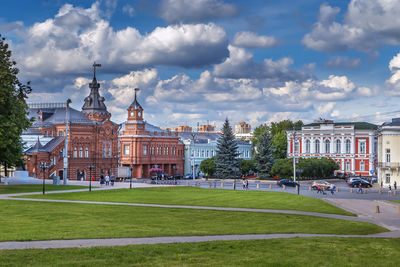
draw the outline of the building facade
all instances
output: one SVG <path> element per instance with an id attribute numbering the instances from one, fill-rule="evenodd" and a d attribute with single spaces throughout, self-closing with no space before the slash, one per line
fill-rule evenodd
<path id="1" fill-rule="evenodd" d="M 400 118 L 395 118 L 389 123 L 385 123 L 380 126 L 378 130 L 378 183 L 382 183 L 382 185 L 386 187 L 390 185 L 393 186 L 394 182 L 398 185 L 400 185 Z"/>
<path id="2" fill-rule="evenodd" d="M 318 120 L 313 123 L 304 125 L 300 129 L 287 131 L 287 157 L 314 158 L 323 158 L 321 157 L 331 158 L 337 162 L 340 168 L 337 172 L 338 174 L 357 175 L 367 176 L 376 174 L 377 163 L 377 126 L 373 124 L 365 122 L 335 122 L 328 120 Z"/>
<path id="3" fill-rule="evenodd" d="M 95 74 L 92 81 L 89 85 L 90 89 L 90 94 L 86 97 L 81 111 L 69 107 L 68 103 L 45 103 L 29 104 L 29 117 L 34 117 L 35 121 L 30 129 L 24 132 L 21 138 L 27 143 L 24 151 L 26 162 L 26 169 L 31 177 L 36 177 L 40 178 L 52 176 L 59 176 L 63 180 L 64 172 L 64 155 L 68 154 L 67 179 L 88 179 L 91 174 L 97 181 L 101 175 L 115 174 L 118 163 L 118 125 L 110 120 L 111 116 L 104 103 L 104 98 L 100 96 L 99 92 L 100 84 L 97 82 Z M 43 173 L 40 168 L 41 161 L 51 166 Z M 67 153 L 65 151 L 65 141 L 67 137 L 68 145 Z M 67 128 L 68 123 L 68 136 L 66 136 Z"/>
<path id="4" fill-rule="evenodd" d="M 184 146 L 180 141 L 176 133 L 164 130 L 148 123 L 143 120 L 143 109 L 137 100 L 136 91 L 135 92 L 135 99 L 128 109 L 127 120 L 122 124 L 119 132 L 120 152 L 120 162 L 122 166 L 132 167 L 132 177 L 137 178 L 142 178 L 151 177 L 153 170 L 158 170 L 167 173 L 168 175 L 183 174 L 184 158 Z"/>
<path id="5" fill-rule="evenodd" d="M 235 134 L 234 132 L 235 138 L 247 141 L 250 141 L 253 136 L 253 134 L 251 131 L 251 125 L 250 125 L 243 121 L 242 121 L 235 125 Z"/>
<path id="6" fill-rule="evenodd" d="M 184 158 L 185 156 L 184 174 L 193 174 L 193 163 L 195 168 L 196 176 L 201 172 L 199 168 L 201 163 L 204 159 L 210 158 L 216 155 L 217 147 L 217 140 L 221 134 L 215 133 L 191 132 L 193 133 L 177 133 L 185 146 L 185 151 Z M 238 150 L 239 154 L 238 158 L 243 159 L 252 159 L 252 149 L 251 144 L 240 140 L 236 140 L 238 145 Z"/>

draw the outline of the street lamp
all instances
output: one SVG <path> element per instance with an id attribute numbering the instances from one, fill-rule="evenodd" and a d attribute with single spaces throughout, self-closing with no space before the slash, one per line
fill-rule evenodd
<path id="1" fill-rule="evenodd" d="M 43 173 L 43 196 L 45 193 L 45 175 L 46 169 L 47 169 L 51 166 L 48 163 L 44 162 L 40 162 L 40 168 Z"/>
<path id="2" fill-rule="evenodd" d="M 92 169 L 96 168 L 95 167 L 94 164 L 89 164 L 88 163 L 87 168 L 89 168 L 90 173 L 90 177 L 89 181 L 90 179 L 89 186 L 89 191 L 91 191 L 92 174 Z"/>
<path id="3" fill-rule="evenodd" d="M 132 173 L 133 167 L 132 166 L 128 167 L 130 168 L 130 189 L 132 189 Z"/>
<path id="4" fill-rule="evenodd" d="M 293 172 L 294 182 L 296 182 L 296 160 L 295 156 L 296 150 L 296 133 L 293 127 Z"/>

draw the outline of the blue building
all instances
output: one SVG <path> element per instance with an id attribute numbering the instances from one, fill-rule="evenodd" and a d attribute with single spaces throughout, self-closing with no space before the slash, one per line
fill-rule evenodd
<path id="1" fill-rule="evenodd" d="M 200 173 L 199 167 L 201 162 L 205 159 L 210 158 L 216 155 L 217 147 L 217 140 L 220 135 L 219 133 L 197 132 L 178 132 L 178 136 L 184 144 L 185 148 L 184 151 L 184 173 L 185 175 L 193 173 L 193 163 L 195 168 L 196 176 Z M 238 158 L 243 159 L 252 159 L 252 144 L 237 139 L 238 146 L 238 150 L 239 154 Z"/>

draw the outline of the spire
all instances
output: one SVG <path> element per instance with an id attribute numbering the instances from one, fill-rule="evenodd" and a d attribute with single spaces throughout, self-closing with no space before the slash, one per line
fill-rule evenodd
<path id="1" fill-rule="evenodd" d="M 30 149 L 29 148 L 29 152 L 33 152 L 38 153 L 45 151 L 43 149 L 43 147 L 40 141 L 39 136 L 38 136 L 36 144 Z"/>
<path id="2" fill-rule="evenodd" d="M 96 76 L 96 67 L 101 67 L 101 64 L 97 64 L 95 61 L 93 65 L 93 79 L 91 83 L 90 82 L 89 87 L 91 90 L 89 96 L 85 97 L 85 102 L 82 108 L 82 110 L 89 118 L 101 121 L 105 118 L 109 118 L 111 116 L 110 115 L 104 103 L 104 97 L 100 96 L 99 91 L 100 85 L 97 81 Z M 96 116 L 94 115 L 97 114 Z"/>
<path id="3" fill-rule="evenodd" d="M 138 109 L 143 109 L 139 103 L 138 104 L 137 97 L 137 93 L 140 89 L 138 88 L 133 89 L 135 90 L 135 95 L 134 100 L 130 106 L 131 107 L 132 107 L 137 110 Z"/>

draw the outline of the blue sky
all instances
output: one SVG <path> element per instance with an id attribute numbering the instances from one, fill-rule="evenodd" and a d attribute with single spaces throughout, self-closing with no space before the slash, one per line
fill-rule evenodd
<path id="1" fill-rule="evenodd" d="M 210 121 L 219 125 L 227 117 L 234 123 L 243 120 L 251 123 L 254 128 L 259 124 L 286 119 L 310 121 L 320 117 L 341 121 L 353 120 L 380 123 L 399 115 L 398 98 L 400 94 L 400 58 L 398 46 L 400 42 L 400 2 L 387 0 L 293 1 L 288 0 L 276 1 L 169 0 L 151 1 L 104 0 L 98 1 L 15 1 L 3 0 L 0 15 L 0 33 L 9 41 L 23 81 L 32 81 L 33 92 L 27 102 L 51 101 L 58 102 L 71 98 L 73 107 L 80 109 L 85 96 L 89 94 L 88 83 L 91 79 L 93 61 L 103 64 L 97 75 L 102 84 L 101 91 L 114 121 L 121 122 L 126 119 L 126 109 L 132 100 L 135 86 L 140 88 L 140 102 L 145 110 L 145 119 L 160 126 L 193 125 Z"/>

